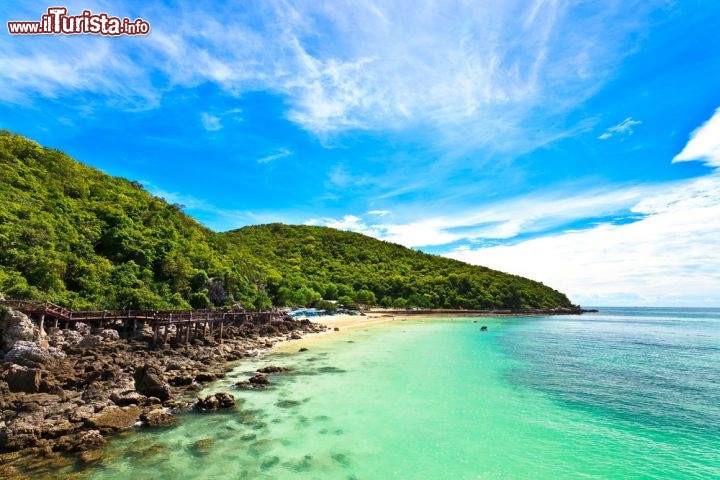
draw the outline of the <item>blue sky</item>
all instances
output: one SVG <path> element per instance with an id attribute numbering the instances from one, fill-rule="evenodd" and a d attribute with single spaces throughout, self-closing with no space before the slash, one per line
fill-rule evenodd
<path id="1" fill-rule="evenodd" d="M 148 21 L 152 30 L 148 36 L 107 37 L 88 35 L 0 36 L 0 127 L 16 131 L 109 173 L 140 181 L 152 193 L 185 206 L 185 211 L 217 232 L 267 222 L 304 223 L 342 228 L 540 280 L 567 293 L 573 301 L 586 305 L 675 305 L 720 306 L 720 35 L 720 3 L 713 1 L 623 1 L 321 2 L 268 1 L 258 2 L 105 2 L 88 0 L 64 2 L 70 14 L 90 11 Z M 28 1 L 2 3 L 2 20 L 39 20 L 50 4 Z"/>

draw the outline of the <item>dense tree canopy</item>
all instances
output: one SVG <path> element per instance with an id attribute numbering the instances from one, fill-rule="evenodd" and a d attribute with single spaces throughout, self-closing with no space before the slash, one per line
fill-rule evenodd
<path id="1" fill-rule="evenodd" d="M 238 303 L 247 308 L 266 308 L 272 305 L 316 305 L 328 307 L 339 304 L 457 308 L 550 308 L 571 306 L 566 296 L 535 281 L 412 250 L 358 234 L 320 227 L 274 224 L 247 227 L 226 233 L 214 233 L 183 213 L 179 206 L 169 204 L 145 191 L 139 183 L 110 176 L 81 164 L 57 150 L 44 148 L 29 139 L 4 131 L 0 133 L 0 291 L 10 298 L 47 298 L 74 308 L 200 308 Z"/>

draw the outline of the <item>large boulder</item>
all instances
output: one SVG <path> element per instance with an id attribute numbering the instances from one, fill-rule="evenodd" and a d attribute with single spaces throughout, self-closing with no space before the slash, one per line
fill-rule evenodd
<path id="1" fill-rule="evenodd" d="M 124 407 L 110 406 L 86 420 L 90 426 L 97 428 L 101 431 L 113 431 L 126 429 L 134 425 L 140 418 L 141 411 L 137 405 L 129 405 Z"/>
<path id="2" fill-rule="evenodd" d="M 176 421 L 176 417 L 170 412 L 163 408 L 158 408 L 145 413 L 142 418 L 148 426 L 157 427 L 162 427 L 174 425 Z"/>
<path id="3" fill-rule="evenodd" d="M 47 339 L 51 347 L 63 348 L 69 346 L 75 346 L 83 339 L 83 335 L 78 331 L 67 329 L 63 330 L 55 329 L 51 329 Z"/>
<path id="4" fill-rule="evenodd" d="M 107 341 L 116 341 L 120 339 L 119 333 L 117 330 L 113 329 L 103 329 L 97 334 L 99 335 L 104 339 Z"/>
<path id="5" fill-rule="evenodd" d="M 98 430 L 88 430 L 90 431 L 81 432 L 77 437 L 77 442 L 75 446 L 75 450 L 80 451 L 85 451 L 96 448 L 105 444 L 106 440 L 102 436 Z"/>
<path id="6" fill-rule="evenodd" d="M 18 341 L 35 342 L 40 338 L 40 331 L 29 318 L 29 317 L 21 312 L 13 310 L 8 310 L 3 317 L 4 344 L 5 350 L 11 350 Z"/>
<path id="7" fill-rule="evenodd" d="M 158 366 L 149 363 L 136 369 L 133 375 L 135 382 L 135 387 L 138 392 L 146 396 L 159 398 L 162 402 L 170 398 L 170 387 L 162 371 Z"/>
<path id="8" fill-rule="evenodd" d="M 5 380 L 11 392 L 37 393 L 40 388 L 40 371 L 22 366 L 13 364 L 5 375 Z"/>
<path id="9" fill-rule="evenodd" d="M 5 354 L 4 361 L 32 368 L 40 368 L 44 366 L 52 365 L 61 360 L 65 359 L 66 355 L 62 351 L 52 347 L 44 348 L 33 342 L 18 340 L 14 344 L 12 349 Z"/>
<path id="10" fill-rule="evenodd" d="M 74 330 L 78 332 L 83 336 L 88 335 L 91 333 L 91 328 L 88 324 L 81 322 L 76 322 L 74 325 Z"/>
<path id="11" fill-rule="evenodd" d="M 235 408 L 236 404 L 235 398 L 229 393 L 225 392 L 217 392 L 217 393 L 209 395 L 205 397 L 199 397 L 194 405 L 195 409 L 202 411 L 213 411 L 223 409 Z"/>
<path id="12" fill-rule="evenodd" d="M 93 349 L 98 347 L 103 344 L 103 337 L 99 335 L 85 335 L 82 339 L 77 345 L 78 348 L 83 349 Z"/>

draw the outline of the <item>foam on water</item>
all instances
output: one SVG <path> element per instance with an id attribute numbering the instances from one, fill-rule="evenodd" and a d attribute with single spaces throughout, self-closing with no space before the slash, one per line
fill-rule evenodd
<path id="1" fill-rule="evenodd" d="M 480 319 L 490 330 L 483 333 L 471 319 L 439 319 L 389 323 L 316 342 L 308 352 L 272 355 L 246 362 L 207 391 L 225 390 L 263 365 L 276 364 L 291 368 L 290 373 L 272 376 L 274 386 L 264 391 L 233 391 L 239 403 L 237 412 L 183 416 L 177 428 L 128 435 L 110 443 L 103 462 L 80 473 L 95 478 L 379 479 L 586 478 L 720 478 L 720 316 L 718 311 L 689 311 L 612 310 L 580 317 Z"/>

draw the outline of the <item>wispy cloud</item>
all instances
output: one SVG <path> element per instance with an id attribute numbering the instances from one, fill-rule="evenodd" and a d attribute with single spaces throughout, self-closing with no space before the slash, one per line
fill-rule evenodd
<path id="1" fill-rule="evenodd" d="M 681 152 L 673 158 L 673 162 L 693 161 L 696 160 L 704 161 L 707 165 L 715 167 L 720 167 L 720 108 L 718 108 L 710 119 L 692 133 L 689 141 Z"/>
<path id="2" fill-rule="evenodd" d="M 269 163 L 288 156 L 292 155 L 291 151 L 285 148 L 281 148 L 278 152 L 261 158 L 257 160 L 257 164 L 264 164 Z"/>
<path id="3" fill-rule="evenodd" d="M 201 112 L 201 121 L 204 129 L 208 131 L 215 131 L 219 130 L 223 128 L 220 117 L 211 114 L 206 112 Z"/>
<path id="4" fill-rule="evenodd" d="M 417 205 L 413 214 L 404 222 L 386 223 L 370 212 L 365 216 L 346 215 L 340 220 L 331 218 L 315 219 L 316 223 L 366 234 L 410 247 L 439 246 L 462 240 L 471 241 L 482 239 L 508 240 L 522 234 L 546 232 L 582 219 L 607 216 L 630 211 L 649 191 L 662 191 L 662 186 L 637 188 L 633 187 L 586 190 L 581 193 L 571 193 L 579 188 L 568 185 L 563 188 L 556 187 L 551 191 L 540 191 L 518 198 L 492 203 L 481 207 L 457 209 L 454 214 L 440 214 L 431 206 Z"/>
<path id="5" fill-rule="evenodd" d="M 392 213 L 390 210 L 372 210 L 367 212 L 368 215 L 382 216 L 386 216 Z"/>
<path id="6" fill-rule="evenodd" d="M 584 230 L 563 232 L 514 244 L 482 248 L 463 247 L 448 253 L 449 257 L 540 280 L 569 294 L 572 300 L 587 305 L 678 305 L 681 301 L 688 305 L 720 305 L 720 245 L 717 240 L 720 236 L 720 177 L 716 174 L 696 181 L 679 183 L 664 193 L 651 196 L 636 204 L 634 210 L 644 216 L 639 221 L 623 225 L 604 224 Z"/>
<path id="7" fill-rule="evenodd" d="M 614 126 L 610 127 L 602 134 L 597 138 L 601 140 L 606 140 L 611 138 L 614 136 L 631 136 L 634 132 L 633 127 L 634 127 L 643 123 L 641 121 L 633 120 L 632 117 L 628 117 L 620 123 Z"/>
<path id="8" fill-rule="evenodd" d="M 565 125 L 564 117 L 601 87 L 628 49 L 625 43 L 652 5 L 630 1 L 613 6 L 579 7 L 557 1 L 536 1 L 529 9 L 526 1 L 422 2 L 410 10 L 402 1 L 317 3 L 271 0 L 247 9 L 233 5 L 208 7 L 180 1 L 170 5 L 146 4 L 127 14 L 152 19 L 152 36 L 108 42 L 106 38 L 34 39 L 18 48 L 17 39 L 0 39 L 0 75 L 3 98 L 57 97 L 67 91 L 99 93 L 122 106 L 152 108 L 163 94 L 178 85 L 192 87 L 209 81 L 234 96 L 248 91 L 267 90 L 287 98 L 287 117 L 307 130 L 323 136 L 348 129 L 394 129 L 412 126 L 436 129 L 436 139 L 457 145 L 480 144 L 496 149 L 528 149 L 564 135 L 573 125 Z M 623 22 L 617 11 L 626 8 L 634 12 L 633 22 Z M 219 126 L 218 120 L 209 122 L 211 129 Z M 103 7 L 118 9 L 111 2 Z"/>
<path id="9" fill-rule="evenodd" d="M 638 221 L 623 225 L 603 224 L 583 230 L 562 232 L 513 244 L 483 248 L 461 247 L 449 253 L 450 257 L 545 281 L 570 294 L 575 301 L 590 305 L 720 305 L 720 242 L 720 172 L 716 171 L 710 175 L 665 185 L 663 189 L 647 190 L 631 209 L 642 217 Z M 718 143 L 720 136 L 720 110 L 716 110 L 712 118 L 696 130 L 683 150 L 672 161 L 704 160 L 711 166 L 720 167 Z"/>

